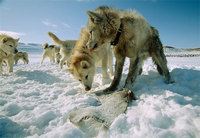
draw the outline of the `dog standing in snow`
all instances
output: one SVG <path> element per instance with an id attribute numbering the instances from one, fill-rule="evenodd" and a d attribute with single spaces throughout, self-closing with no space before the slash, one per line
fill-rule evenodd
<path id="1" fill-rule="evenodd" d="M 62 69 L 65 62 L 66 64 L 67 62 L 67 66 L 71 65 L 70 64 L 70 59 L 72 52 L 73 49 L 76 43 L 76 40 L 60 40 L 56 35 L 51 32 L 47 32 L 48 35 L 54 42 L 55 43 L 61 46 L 60 52 L 61 58 L 61 60 L 59 64 L 59 68 Z"/>
<path id="2" fill-rule="evenodd" d="M 41 64 L 42 64 L 45 58 L 48 57 L 49 57 L 50 61 L 51 62 L 55 63 L 55 57 L 56 59 L 59 64 L 60 60 L 61 57 L 59 53 L 60 51 L 60 47 L 59 47 L 55 45 L 48 45 L 48 43 L 44 43 L 43 45 L 44 49 L 42 57 Z"/>
<path id="3" fill-rule="evenodd" d="M 112 64 L 113 60 L 112 51 L 110 46 L 103 46 L 100 48 L 96 50 L 90 51 L 86 46 L 87 43 L 89 39 L 89 33 L 86 28 L 82 28 L 80 37 L 75 46 L 72 53 L 71 60 L 70 68 L 66 70 L 68 71 L 83 85 L 86 91 L 88 91 L 91 89 L 95 73 L 96 69 L 96 66 L 100 64 L 101 65 L 102 73 L 102 80 L 110 78 L 108 73 L 107 71 L 107 67 L 109 64 L 110 74 L 113 75 L 113 69 Z"/>
<path id="4" fill-rule="evenodd" d="M 126 88 L 131 88 L 142 68 L 143 61 L 147 59 L 148 57 L 152 57 L 154 63 L 156 64 L 159 74 L 164 76 L 166 83 L 172 83 L 169 71 L 167 67 L 167 61 L 163 51 L 163 47 L 159 37 L 158 31 L 148 23 L 144 17 L 134 11 L 129 10 L 127 11 L 123 11 L 117 10 L 113 8 L 102 6 L 93 11 L 87 11 L 89 18 L 87 28 L 90 33 L 90 38 L 87 44 L 88 49 L 97 49 L 101 48 L 104 44 L 109 44 L 113 45 L 113 48 L 116 59 L 115 67 L 115 71 L 114 78 L 110 86 L 104 91 L 112 91 L 116 89 L 120 81 L 125 60 L 127 56 L 130 60 L 129 72 L 124 86 Z"/>
<path id="5" fill-rule="evenodd" d="M 5 34 L 1 34 L 0 37 L 0 73 L 4 72 L 3 71 L 3 66 L 2 68 L 3 61 L 5 61 L 7 66 L 7 71 L 10 72 L 8 73 L 13 72 L 14 57 L 14 53 L 15 55 L 18 51 L 17 49 L 19 38 L 17 39 L 12 38 L 12 37 Z"/>
<path id="6" fill-rule="evenodd" d="M 17 64 L 19 60 L 21 60 L 25 63 L 24 64 L 26 63 L 27 65 L 29 63 L 28 54 L 28 53 L 24 51 L 20 51 L 14 55 L 14 63 Z"/>

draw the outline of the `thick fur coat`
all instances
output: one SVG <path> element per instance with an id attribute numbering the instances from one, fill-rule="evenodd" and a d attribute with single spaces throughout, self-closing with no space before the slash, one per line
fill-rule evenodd
<path id="1" fill-rule="evenodd" d="M 130 58 L 130 63 L 129 72 L 124 87 L 131 88 L 131 86 L 135 81 L 139 73 L 141 73 L 143 61 L 149 57 L 153 57 L 152 58 L 157 67 L 158 72 L 165 77 L 166 83 L 172 82 L 170 76 L 167 66 L 167 61 L 163 51 L 163 47 L 159 37 L 158 31 L 148 23 L 144 17 L 134 11 L 129 10 L 127 11 L 123 11 L 117 10 L 113 8 L 107 7 L 100 7 L 93 11 L 87 11 L 87 13 L 90 17 L 88 21 L 87 28 L 90 33 L 90 38 L 87 44 L 88 49 L 97 49 L 102 47 L 102 45 L 109 44 L 114 41 L 116 41 L 117 36 L 118 38 L 117 43 L 113 47 L 114 53 L 116 58 L 114 78 L 109 88 L 104 91 L 111 91 L 116 89 L 120 81 L 122 73 L 124 62 L 126 57 Z"/>
<path id="2" fill-rule="evenodd" d="M 60 61 L 60 59 L 61 57 L 59 53 L 60 51 L 60 47 L 59 47 L 55 45 L 48 45 L 48 43 L 44 43 L 43 46 L 44 50 L 42 56 L 41 65 L 46 57 L 47 57 L 51 60 L 49 61 L 55 63 L 55 57 L 56 59 L 58 64 Z"/>
<path id="3" fill-rule="evenodd" d="M 54 42 L 55 43 L 61 46 L 60 52 L 61 58 L 61 60 L 59 64 L 59 68 L 62 69 L 65 62 L 66 64 L 67 62 L 68 67 L 70 64 L 70 59 L 72 52 L 73 49 L 76 43 L 76 40 L 60 40 L 56 35 L 51 32 L 47 32 L 48 35 Z"/>
<path id="4" fill-rule="evenodd" d="M 17 49 L 19 38 L 17 39 L 15 39 L 5 34 L 1 34 L 0 37 L 0 73 L 4 72 L 3 71 L 3 66 L 2 68 L 3 62 L 4 61 L 5 61 L 7 66 L 7 71 L 9 72 L 13 72 L 14 57 L 14 53 L 15 55 L 18 51 Z"/>
<path id="5" fill-rule="evenodd" d="M 102 47 L 96 50 L 92 50 L 87 49 L 86 45 L 89 39 L 89 34 L 85 28 L 82 28 L 80 37 L 75 46 L 72 53 L 71 60 L 70 68 L 66 70 L 68 71 L 78 80 L 79 80 L 82 85 L 84 86 L 86 91 L 90 90 L 92 86 L 92 84 L 94 77 L 96 69 L 96 65 L 100 63 L 101 65 L 103 79 L 108 79 L 109 77 L 109 73 L 108 75 L 107 69 L 108 63 L 111 75 L 113 74 L 112 63 L 113 59 L 112 54 L 111 47 L 106 46 L 102 46 Z"/>
<path id="6" fill-rule="evenodd" d="M 26 63 L 27 65 L 29 63 L 28 54 L 28 53 L 24 51 L 20 51 L 14 55 L 14 63 L 17 64 L 19 60 L 21 60 L 25 63 L 24 64 Z"/>

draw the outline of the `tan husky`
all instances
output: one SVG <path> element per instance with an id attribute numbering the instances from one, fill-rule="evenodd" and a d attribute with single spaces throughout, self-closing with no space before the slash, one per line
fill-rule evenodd
<path id="1" fill-rule="evenodd" d="M 4 72 L 3 71 L 3 70 L 2 66 L 4 60 L 5 61 L 7 66 L 7 71 L 9 72 L 13 72 L 14 57 L 14 53 L 15 55 L 18 51 L 17 49 L 19 38 L 17 39 L 15 39 L 7 35 L 3 34 L 1 34 L 0 37 L 0 73 Z"/>
<path id="2" fill-rule="evenodd" d="M 14 55 L 14 63 L 17 64 L 19 60 L 21 60 L 25 63 L 24 64 L 26 63 L 27 65 L 29 63 L 28 54 L 28 53 L 24 51 L 20 51 Z"/>
<path id="3" fill-rule="evenodd" d="M 42 56 L 41 64 L 42 64 L 45 58 L 48 57 L 49 57 L 50 61 L 51 62 L 55 63 L 55 57 L 56 59 L 59 64 L 60 58 L 59 53 L 60 49 L 61 48 L 55 45 L 49 45 L 48 43 L 44 43 L 43 46 L 44 48 Z"/>
<path id="4" fill-rule="evenodd" d="M 48 36 L 51 37 L 54 42 L 55 43 L 61 46 L 60 53 L 62 59 L 61 60 L 59 65 L 60 69 L 62 69 L 65 62 L 66 64 L 67 62 L 68 67 L 70 63 L 69 64 L 70 60 L 71 54 L 76 42 L 76 40 L 60 40 L 56 35 L 51 32 L 47 32 Z"/>
<path id="5" fill-rule="evenodd" d="M 130 63 L 129 72 L 124 87 L 131 88 L 131 86 L 135 81 L 142 68 L 143 61 L 149 57 L 153 57 L 152 58 L 157 67 L 158 72 L 165 77 L 167 83 L 172 82 L 170 76 L 167 66 L 167 61 L 163 51 L 163 47 L 159 37 L 158 31 L 147 22 L 142 16 L 138 14 L 134 11 L 128 10 L 130 11 L 121 11 L 108 7 L 100 7 L 93 11 L 87 11 L 87 13 L 90 17 L 88 21 L 87 28 L 90 33 L 90 38 L 86 46 L 90 49 L 97 49 L 102 47 L 102 45 L 109 44 L 113 45 L 114 53 L 116 58 L 114 78 L 109 88 L 104 91 L 111 91 L 116 89 L 120 81 L 122 73 L 124 62 L 126 57 L 130 58 Z"/>
<path id="6" fill-rule="evenodd" d="M 75 78 L 75 79 L 79 80 L 82 85 L 84 86 L 86 91 L 90 90 L 92 86 L 92 84 L 94 77 L 96 69 L 96 66 L 98 62 L 101 62 L 102 73 L 103 79 L 105 79 L 109 78 L 109 76 L 107 70 L 107 65 L 109 62 L 109 67 L 111 75 L 113 74 L 112 63 L 112 54 L 111 47 L 107 46 L 103 46 L 97 50 L 89 51 L 91 50 L 87 49 L 86 45 L 89 39 L 89 34 L 85 28 L 82 28 L 80 37 L 75 46 L 71 57 L 71 61 L 70 68 L 66 70 L 69 71 Z"/>

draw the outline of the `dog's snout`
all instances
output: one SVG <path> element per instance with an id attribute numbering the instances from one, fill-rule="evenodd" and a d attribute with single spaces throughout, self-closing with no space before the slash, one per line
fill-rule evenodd
<path id="1" fill-rule="evenodd" d="M 91 88 L 88 86 L 86 86 L 85 89 L 87 91 L 89 91 Z"/>
<path id="2" fill-rule="evenodd" d="M 18 51 L 16 48 L 14 52 L 16 53 L 14 54 L 18 53 Z"/>
<path id="3" fill-rule="evenodd" d="M 97 43 L 96 43 L 93 48 L 93 49 L 97 48 Z"/>
<path id="4" fill-rule="evenodd" d="M 87 47 L 90 51 L 91 52 L 97 48 L 98 47 L 96 42 L 92 47 L 88 46 Z"/>

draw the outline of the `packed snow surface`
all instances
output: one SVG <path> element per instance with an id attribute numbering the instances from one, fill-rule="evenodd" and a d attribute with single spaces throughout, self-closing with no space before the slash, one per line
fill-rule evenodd
<path id="1" fill-rule="evenodd" d="M 98 90 L 105 89 L 110 84 L 102 85 L 101 78 L 100 68 L 98 68 L 94 81 L 92 90 L 86 93 L 79 82 L 74 79 L 65 69 L 59 69 L 58 64 L 49 62 L 46 58 L 44 63 L 40 64 L 42 52 L 42 46 L 35 44 L 20 44 L 19 46 L 19 50 L 27 51 L 29 55 L 30 63 L 26 65 L 21 62 L 14 66 L 14 72 L 9 74 L 7 73 L 0 74 L 0 137 L 26 137 L 35 138 L 39 137 L 50 138 L 82 138 L 86 136 L 75 126 L 68 120 L 68 114 L 77 107 L 84 105 L 93 106 L 97 106 L 96 100 L 87 94 Z M 168 67 L 175 82 L 172 84 L 165 84 L 163 77 L 159 75 L 150 58 L 143 64 L 143 73 L 137 79 L 132 89 L 137 98 L 137 100 L 130 103 L 126 112 L 118 116 L 107 131 L 99 133 L 98 137 L 119 138 L 200 138 L 200 57 L 168 57 Z M 128 72 L 129 62 L 130 61 L 126 60 L 121 81 L 119 87 L 123 87 Z M 4 71 L 7 69 L 4 65 Z"/>

